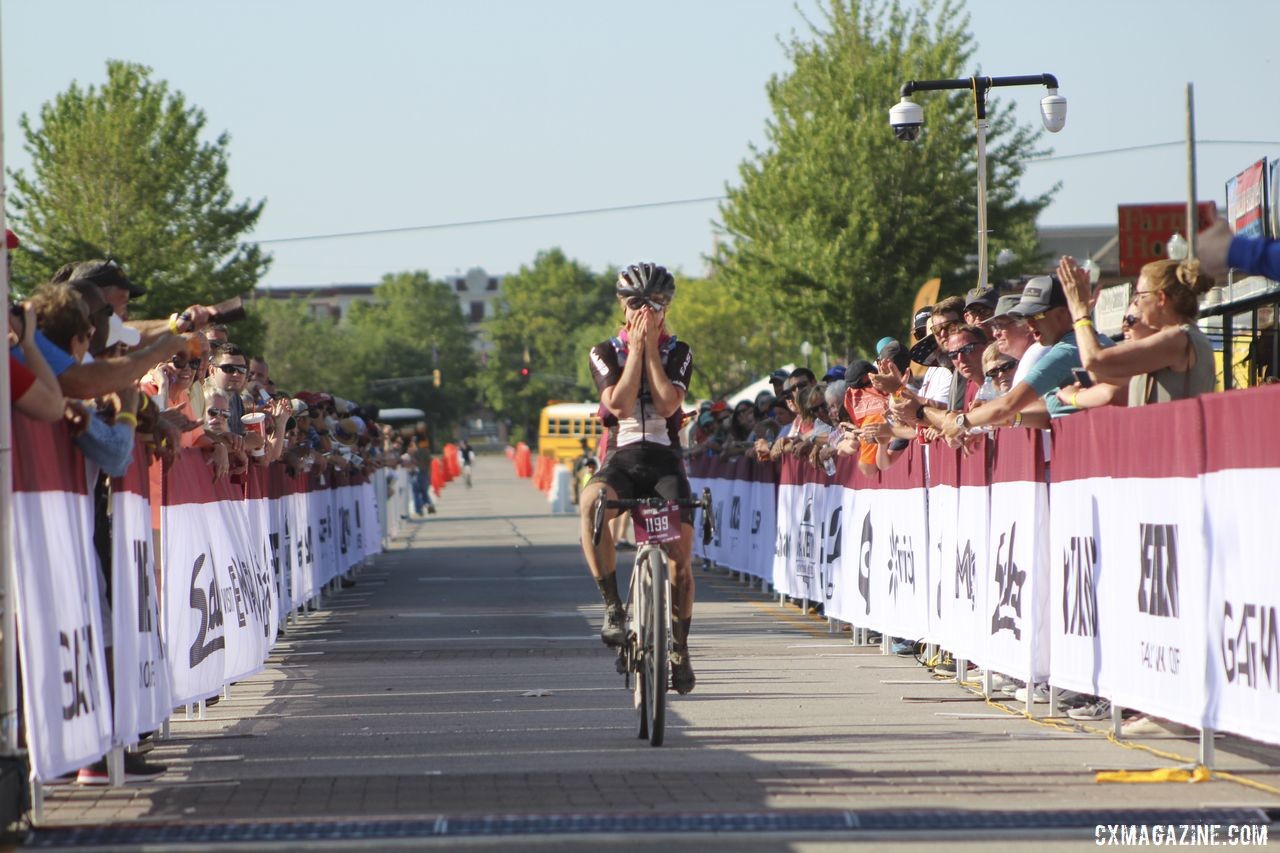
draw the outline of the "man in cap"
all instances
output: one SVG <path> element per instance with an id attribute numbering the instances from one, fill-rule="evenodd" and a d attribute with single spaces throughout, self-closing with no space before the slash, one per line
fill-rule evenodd
<path id="1" fill-rule="evenodd" d="M 873 476 L 877 471 L 878 442 L 863 430 L 885 422 L 888 405 L 887 396 L 873 386 L 872 377 L 876 370 L 874 365 L 862 358 L 851 362 L 846 371 L 847 388 L 843 404 L 844 410 L 849 414 L 851 422 L 840 424 L 844 435 L 836 449 L 844 455 L 856 455 L 858 459 L 857 468 L 865 476 Z"/>
<path id="2" fill-rule="evenodd" d="M 993 315 L 998 302 L 999 296 L 995 288 L 990 285 L 970 290 L 966 295 L 963 314 L 965 322 L 972 325 L 978 325 Z"/>
<path id="3" fill-rule="evenodd" d="M 1008 393 L 989 402 L 972 412 L 948 415 L 942 429 L 948 439 L 957 440 L 971 427 L 992 425 L 1047 426 L 1050 419 L 1073 413 L 1078 409 L 1058 399 L 1054 391 L 1073 382 L 1072 369 L 1082 366 L 1063 286 L 1055 276 L 1037 276 L 1028 282 L 1017 305 L 1010 311 L 1010 315 L 1025 318 L 1037 342 L 1048 348 L 1047 352 Z M 1100 342 L 1105 346 L 1113 345 L 1110 340 L 1099 334 Z"/>
<path id="4" fill-rule="evenodd" d="M 51 281 L 58 282 L 90 281 L 99 287 L 103 297 L 122 320 L 128 320 L 128 300 L 146 295 L 148 289 L 128 278 L 120 264 L 112 258 L 72 262 L 65 264 L 54 273 Z M 148 344 L 166 332 L 177 334 L 196 330 L 208 323 L 214 312 L 207 306 L 191 305 L 180 314 L 175 314 L 166 319 L 130 321 L 130 325 L 139 330 L 144 344 Z"/>
<path id="5" fill-rule="evenodd" d="M 997 304 L 995 313 L 982 324 L 988 331 L 990 338 L 995 341 L 1001 353 L 1018 361 L 1018 367 L 1011 381 L 1014 385 L 1021 380 L 1043 355 L 1049 349 L 1037 342 L 1033 333 L 1024 319 L 1011 313 L 1021 301 L 1021 293 L 1002 295 Z"/>

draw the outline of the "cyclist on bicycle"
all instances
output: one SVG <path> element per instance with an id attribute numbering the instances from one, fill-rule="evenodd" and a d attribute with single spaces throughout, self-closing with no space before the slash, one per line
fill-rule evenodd
<path id="1" fill-rule="evenodd" d="M 693 369 L 690 347 L 665 331 L 665 315 L 676 288 L 673 277 L 664 267 L 646 262 L 625 267 L 619 274 L 615 292 L 625 312 L 625 325 L 616 336 L 593 347 L 590 352 L 592 372 L 599 390 L 611 451 L 602 469 L 588 482 L 580 498 L 583 550 L 607 609 L 601 637 L 609 646 L 621 646 L 626 640 L 625 614 L 617 586 L 615 544 L 606 523 L 598 546 L 592 546 L 593 504 L 603 490 L 609 500 L 658 496 L 669 499 L 691 498 L 691 488 L 683 470 L 678 433 L 682 419 L 682 406 Z M 691 568 L 693 508 L 682 508 L 681 540 L 667 547 L 676 567 L 673 577 L 673 617 L 672 686 L 681 695 L 692 691 L 696 679 L 689 659 L 688 640 L 694 601 L 694 581 Z M 612 519 L 619 511 L 610 509 L 605 516 Z"/>

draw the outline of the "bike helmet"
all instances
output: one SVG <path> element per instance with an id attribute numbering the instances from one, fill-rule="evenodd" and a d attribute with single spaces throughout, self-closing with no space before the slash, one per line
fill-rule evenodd
<path id="1" fill-rule="evenodd" d="M 662 305 L 668 304 L 674 296 L 675 284 L 673 276 L 662 266 L 649 262 L 642 262 L 630 265 L 620 270 L 616 285 L 617 296 L 624 300 L 638 299 Z"/>

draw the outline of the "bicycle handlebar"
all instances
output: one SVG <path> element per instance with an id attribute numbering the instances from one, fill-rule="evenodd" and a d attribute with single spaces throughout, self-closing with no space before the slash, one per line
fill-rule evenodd
<path id="1" fill-rule="evenodd" d="M 607 500 L 603 492 L 598 496 L 595 502 L 593 517 L 592 538 L 593 544 L 599 544 L 604 522 L 605 509 L 631 509 L 644 506 L 658 508 L 671 504 L 682 507 L 696 507 L 704 509 L 702 529 L 704 546 L 710 543 L 715 534 L 715 519 L 711 493 L 709 488 L 704 488 L 701 497 L 668 499 L 657 496 L 611 500 Z"/>

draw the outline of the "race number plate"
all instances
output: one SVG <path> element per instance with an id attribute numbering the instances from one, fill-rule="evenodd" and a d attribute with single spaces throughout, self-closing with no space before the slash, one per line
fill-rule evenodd
<path id="1" fill-rule="evenodd" d="M 647 507 L 637 507 L 633 512 L 635 539 L 637 545 L 648 542 L 663 544 L 680 540 L 681 533 L 680 508 L 675 505 L 669 505 L 659 508 Z"/>

